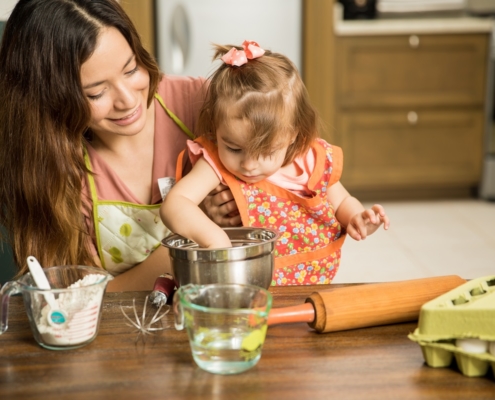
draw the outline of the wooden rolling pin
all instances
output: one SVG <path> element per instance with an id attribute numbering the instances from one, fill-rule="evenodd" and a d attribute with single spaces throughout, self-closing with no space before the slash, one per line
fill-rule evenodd
<path id="1" fill-rule="evenodd" d="M 418 320 L 421 305 L 457 287 L 467 281 L 455 275 L 429 278 L 374 284 L 365 284 L 327 290 L 313 293 L 304 304 L 290 307 L 272 309 L 269 314 L 268 325 L 297 322 L 307 322 L 310 327 L 321 333 L 397 323 Z"/>

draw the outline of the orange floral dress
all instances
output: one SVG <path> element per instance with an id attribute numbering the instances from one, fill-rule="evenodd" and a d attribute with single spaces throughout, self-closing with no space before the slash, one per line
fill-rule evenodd
<path id="1" fill-rule="evenodd" d="M 345 234 L 335 216 L 335 212 L 326 195 L 327 188 L 340 179 L 342 170 L 343 158 L 341 149 L 320 139 L 315 140 L 312 146 L 315 153 L 316 164 L 308 182 L 308 188 L 311 192 L 311 197 L 303 197 L 265 180 L 251 184 L 240 180 L 226 170 L 219 160 L 216 145 L 203 138 L 199 138 L 195 141 L 202 145 L 231 190 L 241 215 L 243 226 L 267 228 L 278 231 L 280 235 L 275 251 L 275 268 L 271 286 L 330 284 L 340 265 L 341 248 L 345 238 Z"/>

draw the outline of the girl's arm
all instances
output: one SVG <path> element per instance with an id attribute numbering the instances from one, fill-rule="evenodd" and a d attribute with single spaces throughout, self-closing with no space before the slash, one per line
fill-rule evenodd
<path id="1" fill-rule="evenodd" d="M 384 225 L 384 229 L 388 229 L 390 224 L 389 219 L 381 205 L 375 204 L 371 208 L 366 210 L 359 200 L 351 196 L 341 183 L 337 182 L 328 188 L 327 193 L 327 197 L 329 201 L 334 207 L 335 213 L 337 219 L 351 237 L 356 240 L 364 239 L 376 231 L 382 223 Z"/>
<path id="2" fill-rule="evenodd" d="M 178 182 L 167 195 L 166 200 L 161 206 L 160 213 L 165 225 L 174 232 L 194 240 L 202 247 L 209 247 L 208 242 L 212 241 L 212 246 L 223 247 L 231 247 L 231 243 L 224 231 L 209 219 L 197 206 L 201 201 L 203 197 L 219 184 L 219 179 L 211 167 L 201 158 L 192 171 Z M 124 291 L 152 290 L 157 277 L 166 272 L 173 274 L 168 251 L 165 247 L 160 246 L 141 263 L 115 277 L 108 283 L 107 292 Z M 95 263 L 101 267 L 100 259 L 95 255 Z M 205 242 L 204 237 L 208 238 Z"/>
<path id="3" fill-rule="evenodd" d="M 166 197 L 160 209 L 160 215 L 165 225 L 173 232 L 181 235 L 196 242 L 200 247 L 207 248 L 218 248 L 231 247 L 231 243 L 226 233 L 221 228 L 208 218 L 198 206 L 203 200 L 220 182 L 219 178 L 211 166 L 201 157 L 191 171 L 177 183 L 173 187 Z"/>

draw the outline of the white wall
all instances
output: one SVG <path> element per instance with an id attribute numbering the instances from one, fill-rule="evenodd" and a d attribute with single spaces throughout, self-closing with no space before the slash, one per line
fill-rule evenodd
<path id="1" fill-rule="evenodd" d="M 17 2 L 17 0 L 0 0 L 0 20 L 7 20 L 12 10 L 15 6 Z"/>

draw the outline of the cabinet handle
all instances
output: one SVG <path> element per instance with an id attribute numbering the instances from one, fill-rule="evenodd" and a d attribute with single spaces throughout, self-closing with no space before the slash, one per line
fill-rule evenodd
<path id="1" fill-rule="evenodd" d="M 416 35 L 411 35 L 409 38 L 409 44 L 411 48 L 418 48 L 419 46 L 420 40 L 418 36 Z"/>
<path id="2" fill-rule="evenodd" d="M 416 112 L 412 111 L 409 111 L 407 115 L 407 119 L 411 126 L 412 125 L 416 125 L 418 121 L 418 115 Z"/>

